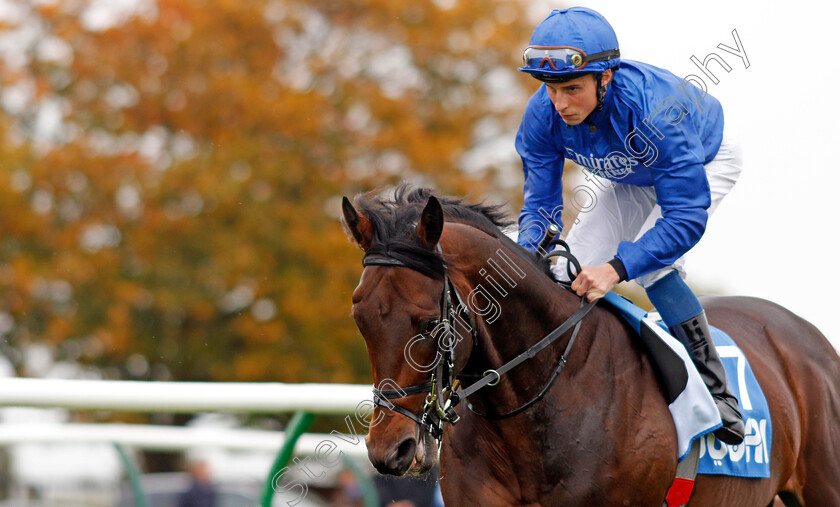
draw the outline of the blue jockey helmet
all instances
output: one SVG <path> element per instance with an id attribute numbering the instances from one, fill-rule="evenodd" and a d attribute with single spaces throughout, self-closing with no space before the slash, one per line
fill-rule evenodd
<path id="1" fill-rule="evenodd" d="M 618 66 L 620 61 L 619 47 L 616 35 L 612 27 L 602 15 L 591 9 L 583 7 L 574 7 L 560 10 L 555 8 L 535 29 L 529 44 L 523 55 L 524 66 L 517 69 L 545 82 L 561 82 L 589 73 L 601 73 L 608 69 Z"/>

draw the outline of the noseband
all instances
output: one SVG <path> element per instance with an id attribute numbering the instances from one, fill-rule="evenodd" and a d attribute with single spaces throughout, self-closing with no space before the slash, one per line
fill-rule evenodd
<path id="1" fill-rule="evenodd" d="M 501 419 L 517 415 L 542 399 L 566 364 L 567 358 L 580 328 L 582 320 L 598 301 L 587 302 L 582 297 L 580 308 L 561 324 L 529 348 L 497 369 L 488 370 L 476 381 L 459 392 L 459 383 L 454 374 L 456 340 L 448 347 L 443 347 L 443 353 L 428 382 L 397 389 L 373 389 L 373 401 L 375 405 L 397 412 L 412 420 L 431 434 L 440 446 L 445 423 L 456 424 L 460 419 L 454 409 L 460 402 L 484 387 L 497 385 L 503 375 L 523 362 L 533 357 L 574 327 L 569 341 L 548 382 L 537 396 L 516 409 L 501 415 L 478 414 L 467 401 L 468 408 L 479 416 L 495 419 Z M 441 299 L 441 323 L 447 336 L 454 336 L 454 324 L 457 314 L 467 309 L 462 303 L 444 268 L 444 281 Z M 549 243 L 563 246 L 565 250 L 557 250 L 544 257 L 561 256 L 569 260 L 568 270 L 571 280 L 580 269 L 580 265 L 562 240 L 549 238 L 541 246 L 548 247 Z M 428 393 L 420 416 L 389 401 L 423 393 Z M 412 268 L 399 260 L 380 253 L 363 257 L 363 266 L 384 266 Z M 478 344 L 477 330 L 470 312 L 466 311 L 466 320 L 470 327 L 474 346 Z M 452 303 L 452 294 L 457 302 L 457 309 Z M 436 251 L 442 255 L 439 244 Z M 572 266 L 576 267 L 576 272 L 572 272 Z"/>

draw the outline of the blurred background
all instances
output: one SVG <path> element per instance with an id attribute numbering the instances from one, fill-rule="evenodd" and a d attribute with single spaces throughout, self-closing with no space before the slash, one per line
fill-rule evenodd
<path id="1" fill-rule="evenodd" d="M 521 207 L 522 171 L 512 141 L 527 99 L 539 83 L 515 70 L 534 26 L 561 2 L 513 0 L 247 0 L 0 0 L 0 376 L 140 380 L 370 383 L 369 363 L 362 339 L 349 315 L 350 297 L 361 273 L 360 252 L 347 240 L 338 221 L 341 197 L 406 181 L 474 199 L 506 204 L 515 217 Z M 740 130 L 747 162 L 741 180 L 710 222 L 708 233 L 688 258 L 689 281 L 699 292 L 752 295 L 774 300 L 810 320 L 840 347 L 840 325 L 830 318 L 838 276 L 829 256 L 838 244 L 834 192 L 840 182 L 832 151 L 840 134 L 834 116 L 840 109 L 832 86 L 838 70 L 830 59 L 832 21 L 815 2 L 786 3 L 709 1 L 701 3 L 584 1 L 607 17 L 617 31 L 623 57 L 665 67 L 679 76 L 699 74 L 724 106 L 727 124 Z M 67 472 L 57 448 L 11 446 L 0 456 L 0 498 L 27 495 L 47 461 Z M 26 410 L 0 409 L 1 422 L 39 420 L 195 425 L 196 416 Z M 102 452 L 71 450 L 92 472 L 84 481 L 122 481 L 117 456 L 110 447 Z M 279 429 L 288 422 L 287 415 L 205 417 L 203 424 Z M 145 452 L 138 456 L 146 472 L 184 472 L 189 462 L 183 454 Z M 720 83 L 714 84 L 690 61 L 715 51 L 732 69 L 710 66 Z M 750 64 L 718 48 L 719 44 L 735 47 L 732 31 L 736 29 Z M 341 417 L 325 417 L 314 423 L 324 433 L 341 426 Z M 272 459 L 270 452 L 240 470 L 265 470 Z M 567 190 L 582 182 L 576 167 L 568 163 Z M 225 459 L 201 455 L 219 477 Z"/>

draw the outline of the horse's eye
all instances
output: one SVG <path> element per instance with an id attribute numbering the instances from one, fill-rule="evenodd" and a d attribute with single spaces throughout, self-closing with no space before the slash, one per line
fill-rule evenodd
<path id="1" fill-rule="evenodd" d="M 439 320 L 437 319 L 431 319 L 427 321 L 426 321 L 424 326 L 423 327 L 423 333 L 430 334 L 436 329 L 439 324 Z"/>

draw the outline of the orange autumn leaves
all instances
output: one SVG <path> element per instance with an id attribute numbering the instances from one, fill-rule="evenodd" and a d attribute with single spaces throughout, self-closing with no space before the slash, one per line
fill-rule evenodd
<path id="1" fill-rule="evenodd" d="M 93 22 L 88 2 L 61 2 L 46 6 L 24 6 L 16 19 L 4 21 L 3 32 L 20 33 L 15 58 L 0 60 L 0 83 L 4 113 L 0 119 L 0 321 L 15 323 L 10 329 L 0 326 L 7 349 L 48 342 L 57 358 L 117 369 L 122 377 L 222 380 L 364 382 L 370 373 L 363 341 L 349 316 L 350 296 L 361 272 L 359 252 L 346 239 L 338 222 L 340 196 L 410 180 L 431 184 L 447 193 L 514 198 L 519 190 L 505 182 L 520 171 L 514 160 L 490 160 L 466 169 L 467 155 L 493 136 L 514 130 L 533 84 L 514 73 L 518 55 L 530 32 L 526 2 L 361 0 L 348 2 L 275 0 L 250 2 L 164 0 L 140 2 L 136 11 L 118 14 L 108 27 Z M 133 353 L 147 357 L 150 367 L 140 374 L 125 367 Z M 34 26 L 38 37 L 25 36 Z M 520 103 L 505 97 L 520 94 Z"/>

